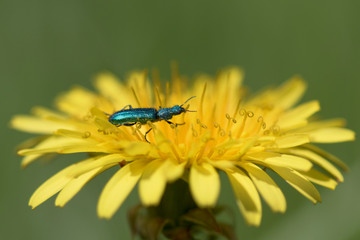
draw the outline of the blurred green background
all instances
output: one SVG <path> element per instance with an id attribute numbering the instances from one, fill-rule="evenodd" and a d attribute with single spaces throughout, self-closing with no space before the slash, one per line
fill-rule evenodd
<path id="1" fill-rule="evenodd" d="M 96 203 L 102 187 L 112 174 L 108 173 L 95 179 L 82 190 L 68 205 L 61 209 L 54 207 L 54 197 L 34 210 L 27 206 L 27 202 L 33 191 L 45 180 L 63 167 L 80 158 L 82 156 L 64 157 L 48 164 L 41 162 L 33 164 L 25 170 L 20 169 L 20 157 L 15 155 L 15 146 L 30 136 L 7 128 L 12 115 L 28 113 L 33 105 L 52 106 L 55 96 L 76 84 L 90 87 L 93 76 L 100 71 L 109 70 L 123 79 L 130 70 L 159 68 L 163 80 L 170 76 L 170 62 L 175 59 L 179 64 L 181 75 L 193 76 L 201 72 L 215 74 L 220 68 L 232 65 L 241 66 L 246 72 L 245 84 L 255 90 L 280 83 L 295 74 L 300 74 L 308 81 L 309 87 L 304 100 L 319 99 L 322 105 L 322 118 L 343 117 L 347 119 L 349 127 L 359 133 L 360 113 L 359 109 L 360 31 L 360 2 L 355 0 L 301 1 L 267 0 L 249 1 L 134 1 L 128 3 L 117 1 L 44 1 L 20 1 L 0 0 L 0 78 L 2 85 L 0 89 L 1 117 L 0 218 L 0 239 L 129 239 L 130 234 L 126 220 L 126 209 L 138 202 L 137 191 L 133 193 L 111 221 L 99 220 L 96 215 Z M 359 142 L 323 146 L 329 151 L 342 158 L 350 167 L 351 171 L 345 175 L 345 183 L 339 185 L 335 192 L 319 187 L 324 202 L 315 206 L 284 183 L 280 183 L 288 201 L 288 211 L 284 214 L 273 214 L 265 204 L 262 224 L 259 228 L 247 227 L 237 209 L 229 185 L 225 182 L 219 202 L 231 205 L 236 215 L 236 228 L 240 239 L 360 239 L 360 159 Z"/>

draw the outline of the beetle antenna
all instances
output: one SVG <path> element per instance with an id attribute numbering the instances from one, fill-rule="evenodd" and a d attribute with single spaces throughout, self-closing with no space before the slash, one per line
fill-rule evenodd
<path id="1" fill-rule="evenodd" d="M 193 98 L 197 97 L 195 96 L 193 96 L 188 99 L 181 105 L 179 106 L 181 107 L 185 104 L 190 100 Z"/>
<path id="2" fill-rule="evenodd" d="M 187 113 L 188 112 L 198 112 L 194 110 L 188 110 L 188 109 L 190 105 L 187 105 L 185 109 Z"/>

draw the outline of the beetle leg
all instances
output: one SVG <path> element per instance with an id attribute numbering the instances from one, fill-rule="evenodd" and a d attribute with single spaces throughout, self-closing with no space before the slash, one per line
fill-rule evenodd
<path id="1" fill-rule="evenodd" d="M 176 127 L 179 125 L 183 125 L 186 123 L 174 123 L 170 121 L 166 120 L 167 123 L 171 125 L 174 125 Z"/>
<path id="2" fill-rule="evenodd" d="M 147 139 L 147 137 L 146 137 L 148 133 L 153 129 L 151 128 L 145 133 L 144 137 L 147 142 L 150 143 Z"/>
<path id="3" fill-rule="evenodd" d="M 123 109 L 119 110 L 121 111 L 125 109 L 127 107 L 129 107 L 129 109 L 133 109 L 131 105 L 126 105 Z"/>
<path id="4" fill-rule="evenodd" d="M 121 125 L 128 126 L 132 126 L 136 124 L 136 122 L 132 123 L 125 123 Z"/>

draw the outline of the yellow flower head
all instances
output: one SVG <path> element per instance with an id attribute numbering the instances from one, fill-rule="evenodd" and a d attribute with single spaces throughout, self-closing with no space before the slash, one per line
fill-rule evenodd
<path id="1" fill-rule="evenodd" d="M 311 101 L 295 106 L 307 87 L 300 77 L 294 77 L 279 87 L 266 90 L 254 96 L 248 96 L 246 89 L 242 85 L 243 72 L 235 67 L 220 72 L 214 80 L 207 76 L 198 77 L 189 88 L 186 83 L 186 79 L 175 74 L 172 81 L 163 86 L 158 81 L 150 82 L 145 72 L 132 73 L 125 84 L 116 80 L 111 74 L 105 73 L 98 76 L 95 82 L 98 94 L 77 86 L 56 100 L 57 112 L 38 107 L 33 110 L 33 116 L 15 116 L 11 123 L 14 128 L 33 133 L 44 134 L 44 137 L 36 139 L 27 143 L 27 148 L 20 150 L 19 154 L 25 156 L 22 163 L 24 167 L 38 158 L 51 153 L 66 154 L 82 152 L 89 153 L 89 157 L 64 169 L 42 184 L 31 197 L 29 204 L 34 208 L 58 192 L 55 205 L 64 206 L 89 181 L 102 172 L 112 167 L 121 167 L 108 182 L 102 192 L 98 204 L 98 215 L 103 218 L 111 218 L 138 182 L 141 203 L 146 206 L 153 206 L 159 204 L 167 184 L 181 178 L 188 182 L 191 194 L 196 204 L 202 208 L 215 207 L 220 189 L 219 171 L 223 171 L 228 177 L 236 197 L 237 203 L 247 223 L 251 225 L 260 225 L 262 210 L 260 195 L 274 212 L 284 212 L 286 208 L 285 196 L 267 172 L 272 170 L 313 203 L 321 202 L 320 195 L 313 183 L 332 189 L 343 180 L 343 176 L 334 164 L 345 170 L 345 164 L 335 157 L 316 147 L 311 143 L 330 143 L 354 140 L 354 132 L 343 127 L 345 121 L 338 119 L 323 121 L 310 119 L 320 108 L 318 101 Z M 152 122 L 150 118 L 147 124 L 140 124 L 141 119 L 131 126 L 115 126 L 109 122 L 108 116 L 130 104 L 134 108 L 148 108 L 169 107 L 182 104 L 192 96 L 197 96 L 182 106 L 190 111 L 171 117 L 172 125 L 165 121 Z M 144 134 L 152 128 L 145 138 Z"/>

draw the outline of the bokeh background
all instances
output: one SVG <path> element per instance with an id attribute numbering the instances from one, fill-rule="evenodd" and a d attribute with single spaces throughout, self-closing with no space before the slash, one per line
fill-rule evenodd
<path id="1" fill-rule="evenodd" d="M 111 221 L 97 219 L 96 205 L 101 189 L 112 173 L 105 174 L 92 181 L 64 208 L 54 208 L 54 197 L 34 210 L 27 206 L 27 202 L 33 191 L 46 179 L 81 156 L 64 157 L 50 163 L 38 162 L 24 170 L 20 169 L 20 157 L 15 155 L 15 146 L 31 135 L 9 129 L 8 124 L 12 115 L 29 113 L 32 106 L 39 105 L 51 107 L 55 96 L 75 85 L 81 85 L 91 88 L 91 81 L 96 73 L 107 69 L 123 79 L 130 70 L 159 68 L 163 80 L 170 77 L 170 61 L 177 60 L 181 74 L 191 77 L 199 73 L 215 74 L 217 70 L 230 65 L 241 66 L 246 72 L 245 84 L 255 90 L 271 85 L 279 84 L 295 74 L 300 74 L 309 82 L 309 88 L 303 100 L 319 99 L 322 105 L 322 118 L 343 117 L 347 119 L 349 127 L 359 133 L 360 113 L 359 109 L 360 31 L 360 2 L 356 0 L 298 1 L 273 0 L 243 1 L 128 1 L 91 1 L 87 0 L 59 1 L 24 1 L 0 0 L 0 93 L 1 115 L 0 216 L 0 239 L 130 239 L 130 234 L 126 220 L 126 209 L 139 201 L 135 190 Z M 315 206 L 284 183 L 280 182 L 288 202 L 288 211 L 284 214 L 273 214 L 265 204 L 262 225 L 258 228 L 246 226 L 237 208 L 229 185 L 225 181 L 219 202 L 234 208 L 236 229 L 240 239 L 360 239 L 360 159 L 359 142 L 323 146 L 329 151 L 342 158 L 350 167 L 351 171 L 345 175 L 345 182 L 332 191 L 319 187 L 324 202 Z"/>

